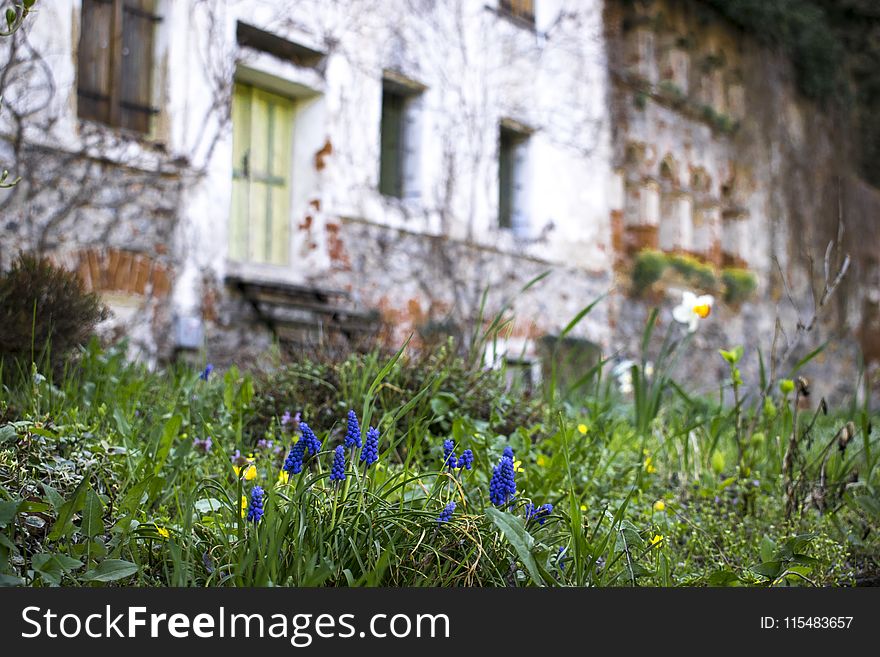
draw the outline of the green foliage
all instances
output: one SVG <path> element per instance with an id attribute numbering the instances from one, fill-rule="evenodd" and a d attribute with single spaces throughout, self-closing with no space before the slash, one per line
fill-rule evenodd
<path id="1" fill-rule="evenodd" d="M 670 325 L 659 352 L 652 348 L 657 315 L 653 313 L 643 334 L 641 359 L 618 373 L 630 377 L 630 390 L 618 389 L 598 364 L 596 386 L 524 401 L 478 367 L 470 371 L 455 357 L 441 352 L 422 360 L 366 354 L 334 363 L 298 363 L 256 379 L 233 368 L 205 379 L 184 366 L 154 373 L 124 360 L 124 346 L 104 351 L 91 342 L 60 381 L 5 381 L 0 428 L 0 583 L 34 586 L 273 586 L 537 586 L 740 585 L 773 586 L 851 584 L 858 573 L 877 572 L 880 472 L 868 411 L 850 409 L 853 437 L 840 449 L 840 416 L 798 422 L 790 395 L 744 396 L 733 407 L 690 395 L 672 378 L 677 366 L 704 366 L 690 358 L 690 334 Z M 356 451 L 347 453 L 344 483 L 328 479 L 333 449 L 342 442 L 347 409 L 355 408 L 365 433 L 368 424 L 380 429 L 379 462 L 365 469 Z M 300 474 L 279 476 L 287 451 L 298 438 L 294 426 L 278 421 L 283 410 L 300 410 L 323 443 L 322 452 L 308 457 Z M 492 470 L 508 445 L 516 452 L 517 496 L 508 508 L 493 508 L 487 497 Z M 798 512 L 786 519 L 782 478 L 785 441 L 796 425 L 800 432 Z M 266 490 L 263 518 L 256 525 L 242 517 L 242 501 L 256 484 Z M 470 471 L 443 467 L 443 439 L 453 439 L 457 455 L 470 448 L 476 458 Z M 739 346 L 720 353 L 732 370 L 721 391 L 745 385 L 735 373 L 745 355 Z M 553 504 L 543 524 L 526 513 L 527 504 Z M 253 458 L 253 477 L 244 478 L 231 457 Z M 439 512 L 453 500 L 457 506 L 449 522 L 438 523 Z M 193 441 L 211 437 L 210 451 Z"/>
<path id="2" fill-rule="evenodd" d="M 757 288 L 757 278 L 755 274 L 748 270 L 739 268 L 726 268 L 720 273 L 724 288 L 724 301 L 731 305 L 736 305 L 748 300 Z"/>
<path id="3" fill-rule="evenodd" d="M 633 288 L 636 294 L 640 294 L 661 278 L 667 266 L 667 260 L 666 255 L 661 252 L 650 249 L 644 249 L 638 253 L 635 259 L 632 274 L 632 278 Z"/>
<path id="4" fill-rule="evenodd" d="M 61 365 L 75 347 L 85 343 L 93 332 L 95 326 L 106 314 L 97 294 L 86 292 L 76 274 L 54 265 L 49 260 L 28 254 L 20 254 L 9 270 L 0 276 L 0 362 L 18 361 L 28 373 L 32 361 L 39 362 L 45 358 L 54 366 Z"/>
<path id="5" fill-rule="evenodd" d="M 684 277 L 684 279 L 700 289 L 707 290 L 713 290 L 717 283 L 715 271 L 711 265 L 702 262 L 693 256 L 681 254 L 674 254 L 669 256 L 669 264 Z"/>
<path id="6" fill-rule="evenodd" d="M 673 271 L 686 283 L 700 290 L 711 291 L 716 288 L 718 281 L 714 268 L 693 256 L 685 254 L 668 254 L 651 249 L 644 249 L 637 254 L 634 262 L 632 274 L 633 290 L 637 295 L 642 293 L 654 283 L 662 278 L 663 274 L 669 269 Z"/>

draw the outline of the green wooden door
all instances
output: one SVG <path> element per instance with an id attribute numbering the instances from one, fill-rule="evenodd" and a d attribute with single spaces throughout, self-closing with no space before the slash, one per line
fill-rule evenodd
<path id="1" fill-rule="evenodd" d="M 235 84 L 233 103 L 233 188 L 229 252 L 232 260 L 283 265 L 288 263 L 291 143 L 293 111 L 292 100 L 243 84 Z"/>

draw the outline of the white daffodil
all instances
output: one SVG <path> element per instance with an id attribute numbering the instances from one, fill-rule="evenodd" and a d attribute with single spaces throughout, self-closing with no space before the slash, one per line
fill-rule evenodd
<path id="1" fill-rule="evenodd" d="M 684 291 L 681 303 L 673 309 L 673 316 L 674 320 L 680 323 L 688 325 L 688 331 L 695 332 L 699 324 L 700 320 L 705 319 L 710 313 L 715 299 L 710 295 L 704 295 L 698 296 L 689 291 Z"/>

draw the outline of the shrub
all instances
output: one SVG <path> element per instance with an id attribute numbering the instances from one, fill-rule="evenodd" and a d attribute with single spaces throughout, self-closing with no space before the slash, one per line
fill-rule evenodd
<path id="1" fill-rule="evenodd" d="M 86 342 L 93 333 L 95 325 L 106 316 L 106 311 L 97 295 L 86 291 L 76 274 L 54 265 L 47 259 L 28 254 L 20 254 L 9 270 L 0 276 L 0 361 L 16 361 L 29 363 L 46 358 L 53 367 L 61 363 L 73 348 Z"/>
<path id="2" fill-rule="evenodd" d="M 660 279 L 668 263 L 666 256 L 661 252 L 651 249 L 646 249 L 639 252 L 636 257 L 632 274 L 632 280 L 634 291 L 638 294 L 642 293 L 651 285 L 655 282 Z"/>
<path id="3" fill-rule="evenodd" d="M 676 254 L 669 257 L 669 264 L 690 283 L 702 289 L 710 290 L 714 288 L 717 282 L 715 273 L 713 269 L 710 265 L 703 263 L 693 256 Z"/>
<path id="4" fill-rule="evenodd" d="M 744 302 L 754 293 L 757 288 L 757 279 L 755 275 L 748 270 L 740 268 L 727 268 L 722 271 L 722 279 L 724 286 L 724 299 L 726 303 L 734 305 Z"/>

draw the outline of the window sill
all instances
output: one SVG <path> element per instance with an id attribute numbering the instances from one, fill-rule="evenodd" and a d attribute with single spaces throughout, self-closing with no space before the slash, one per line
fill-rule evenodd
<path id="1" fill-rule="evenodd" d="M 125 144 L 135 143 L 152 151 L 167 154 L 166 142 L 152 135 L 114 126 L 95 120 L 77 117 L 77 128 L 79 136 L 97 134 L 113 137 Z"/>

